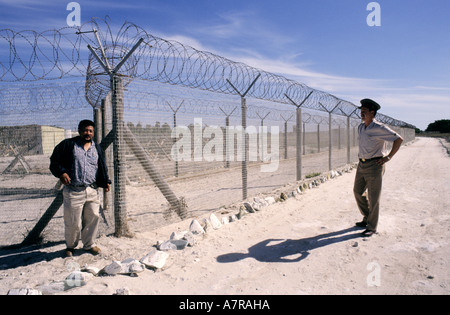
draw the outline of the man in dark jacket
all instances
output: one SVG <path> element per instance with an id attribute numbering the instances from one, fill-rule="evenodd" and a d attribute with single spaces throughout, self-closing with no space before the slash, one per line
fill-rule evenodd
<path id="1" fill-rule="evenodd" d="M 56 146 L 50 159 L 50 169 L 53 175 L 61 180 L 65 186 L 63 190 L 65 235 L 66 247 L 66 256 L 71 257 L 81 237 L 83 244 L 83 248 L 87 251 L 95 255 L 100 254 L 100 249 L 94 244 L 98 233 L 99 213 L 100 203 L 98 197 L 97 190 L 98 186 L 104 188 L 107 192 L 110 191 L 110 181 L 108 175 L 104 152 L 100 146 L 93 141 L 94 131 L 94 123 L 89 120 L 84 120 L 79 123 L 78 130 L 80 136 L 64 140 Z"/>

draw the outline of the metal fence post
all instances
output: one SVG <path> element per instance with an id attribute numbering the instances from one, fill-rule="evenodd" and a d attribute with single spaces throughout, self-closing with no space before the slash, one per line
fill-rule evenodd
<path id="1" fill-rule="evenodd" d="M 303 147 L 303 154 L 305 154 L 305 137 L 304 139 L 305 133 L 305 126 L 302 120 L 302 112 L 301 107 L 308 99 L 312 95 L 313 91 L 311 91 L 302 101 L 300 104 L 296 104 L 286 93 L 284 94 L 293 105 L 297 107 L 296 112 L 296 179 L 297 181 L 301 180 L 302 176 L 302 145 Z M 302 124 L 303 126 L 303 135 L 302 132 Z"/>
<path id="2" fill-rule="evenodd" d="M 112 128 L 112 120 L 111 113 L 112 115 L 111 102 L 111 93 L 109 92 L 105 98 L 101 100 L 102 118 L 102 139 L 105 139 L 108 134 Z M 113 184 L 109 193 L 107 193 L 104 189 L 103 194 L 103 206 L 104 212 L 111 208 L 113 208 L 112 199 L 109 194 L 114 195 L 114 184 Z M 109 147 L 105 150 L 105 154 L 108 171 L 108 174 L 113 174 L 114 171 L 113 166 L 113 151 L 111 147 Z M 113 180 L 113 178 L 110 179 Z"/>
<path id="3" fill-rule="evenodd" d="M 110 84 L 112 96 L 112 126 L 114 134 L 113 153 L 114 151 L 114 207 L 115 229 L 115 234 L 117 237 L 126 236 L 130 236 L 130 233 L 127 222 L 126 199 L 126 191 L 125 187 L 126 183 L 125 164 L 124 129 L 124 106 L 123 83 L 121 77 L 117 75 L 119 70 L 139 46 L 143 41 L 143 37 L 138 41 L 121 61 L 112 70 L 109 64 L 100 42 L 99 44 L 102 50 L 102 54 L 104 61 L 100 58 L 92 47 L 88 44 L 88 48 L 97 61 L 110 77 Z"/>
<path id="4" fill-rule="evenodd" d="M 179 176 L 179 172 L 178 151 L 179 149 L 177 144 L 177 140 L 175 137 L 173 140 L 173 144 L 175 147 L 175 154 L 174 158 L 175 162 L 175 177 L 177 177 Z M 166 102 L 173 112 L 173 128 L 174 130 L 177 126 L 177 113 L 179 109 L 180 109 L 184 102 L 184 99 L 179 106 L 175 109 L 173 108 L 169 102 Z"/>
<path id="5" fill-rule="evenodd" d="M 241 97 L 241 102 L 242 124 L 242 137 L 243 141 L 242 172 L 242 184 L 243 196 L 243 200 L 247 199 L 248 180 L 247 157 L 248 146 L 248 142 L 246 134 L 247 123 L 246 119 L 247 117 L 247 110 L 246 101 L 245 97 Z"/>
<path id="6" fill-rule="evenodd" d="M 123 84 L 122 79 L 117 76 L 113 76 L 111 80 L 113 120 L 114 140 L 113 150 L 114 154 L 114 207 L 115 229 L 115 235 L 118 237 L 123 236 L 127 236 L 130 234 L 127 222 L 126 197 L 126 186 L 125 149 L 123 123 L 124 125 L 124 107 Z"/>
<path id="7" fill-rule="evenodd" d="M 302 111 L 301 107 L 297 107 L 296 112 L 296 154 L 297 158 L 296 177 L 297 181 L 301 180 L 302 174 L 302 149 L 304 142 L 304 138 L 303 140 L 304 132 L 304 125 L 302 122 Z M 303 136 L 302 134 L 302 128 L 303 129 Z"/>
<path id="8" fill-rule="evenodd" d="M 287 159 L 288 157 L 288 147 L 287 132 L 288 134 L 287 126 L 287 122 L 291 119 L 293 115 L 292 115 L 287 119 L 284 118 L 283 115 L 280 115 L 283 120 L 285 121 L 284 126 L 285 133 L 284 136 L 284 152 L 284 159 Z"/>
<path id="9" fill-rule="evenodd" d="M 241 93 L 228 79 L 226 80 L 230 85 L 241 97 L 241 110 L 242 120 L 243 144 L 243 148 L 242 175 L 242 184 L 243 200 L 247 199 L 247 173 L 248 175 L 247 168 L 247 161 L 248 141 L 246 136 L 247 120 L 247 110 L 246 101 L 245 97 L 250 90 L 262 74 L 258 74 L 258 75 L 249 86 L 245 92 Z"/>
<path id="10" fill-rule="evenodd" d="M 228 146 L 228 142 L 229 122 L 229 118 L 233 113 L 236 109 L 238 107 L 236 107 L 228 114 L 220 107 L 218 108 L 224 113 L 226 117 L 225 122 L 224 143 L 225 161 L 225 168 L 230 168 L 230 149 Z"/>
<path id="11" fill-rule="evenodd" d="M 350 135 L 350 116 L 347 116 L 347 163 L 350 163 L 351 161 L 351 152 Z"/>
<path id="12" fill-rule="evenodd" d="M 324 111 L 328 112 L 329 116 L 329 121 L 328 119 L 329 127 L 329 169 L 331 172 L 332 168 L 332 112 L 340 105 L 341 101 L 339 101 L 333 108 L 332 110 L 329 110 L 319 102 L 319 104 L 324 110 Z M 320 149 L 320 144 L 319 147 Z"/>
<path id="13" fill-rule="evenodd" d="M 260 144 L 259 148 L 260 152 L 260 157 L 262 162 L 264 162 L 264 121 L 270 113 L 269 111 L 263 118 L 257 111 L 256 113 L 257 115 L 260 119 L 260 136 L 259 138 Z"/>

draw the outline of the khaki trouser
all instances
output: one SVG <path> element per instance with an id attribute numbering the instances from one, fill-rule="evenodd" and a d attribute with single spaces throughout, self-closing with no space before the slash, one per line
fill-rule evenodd
<path id="1" fill-rule="evenodd" d="M 84 249 L 89 249 L 95 246 L 95 240 L 98 234 L 99 212 L 100 203 L 98 197 L 97 190 L 90 187 L 83 188 L 85 187 L 78 188 L 65 186 L 63 191 L 64 211 L 65 239 L 67 247 L 73 249 L 77 246 L 81 236 Z"/>
<path id="2" fill-rule="evenodd" d="M 382 179 L 385 169 L 384 164 L 383 166 L 377 165 L 377 160 L 373 160 L 365 163 L 360 162 L 357 169 L 354 185 L 354 193 L 357 204 L 360 211 L 363 216 L 363 221 L 367 223 L 367 229 L 374 231 L 378 230 L 377 229 L 379 214 L 379 206 L 382 187 Z M 368 200 L 364 193 L 367 189 Z"/>

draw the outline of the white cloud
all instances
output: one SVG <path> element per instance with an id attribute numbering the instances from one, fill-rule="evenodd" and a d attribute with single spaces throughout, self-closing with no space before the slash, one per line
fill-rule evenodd
<path id="1" fill-rule="evenodd" d="M 164 36 L 166 35 L 160 35 L 161 38 L 167 40 L 172 41 L 176 41 L 180 43 L 185 46 L 189 46 L 197 50 L 202 51 L 208 51 L 208 49 L 200 43 L 197 39 L 190 37 L 182 35 L 170 35 Z"/>
<path id="2" fill-rule="evenodd" d="M 439 86 L 422 86 L 400 87 L 406 83 L 387 79 L 372 79 L 349 77 L 316 72 L 300 65 L 293 63 L 265 58 L 243 57 L 235 57 L 240 61 L 263 70 L 279 74 L 312 87 L 332 94 L 343 99 L 358 105 L 360 100 L 364 98 L 372 98 L 382 105 L 382 113 L 387 115 L 414 125 L 423 130 L 433 121 L 441 119 L 450 119 L 450 88 Z"/>
<path id="3" fill-rule="evenodd" d="M 423 130 L 428 126 L 428 124 L 441 119 L 450 119 L 450 91 L 444 91 L 441 93 L 436 93 L 436 89 L 441 90 L 432 86 L 427 89 L 418 89 L 417 87 L 405 88 L 385 87 L 381 86 L 378 90 L 374 92 L 372 96 L 382 107 L 381 112 L 392 117 L 408 122 Z"/>
<path id="4" fill-rule="evenodd" d="M 10 7 L 17 8 L 21 9 L 26 8 L 26 9 L 39 7 L 53 5 L 55 4 L 50 1 L 44 1 L 38 2 L 34 0 L 0 0 L 0 5 Z"/>

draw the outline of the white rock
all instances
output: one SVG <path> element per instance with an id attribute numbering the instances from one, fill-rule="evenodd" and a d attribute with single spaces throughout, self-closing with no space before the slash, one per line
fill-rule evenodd
<path id="1" fill-rule="evenodd" d="M 111 264 L 103 268 L 103 272 L 108 275 L 115 275 L 120 273 L 122 269 L 122 265 L 120 261 L 113 261 Z"/>
<path id="2" fill-rule="evenodd" d="M 118 261 L 114 261 L 109 265 L 104 268 L 102 271 L 108 275 L 125 274 L 134 274 L 139 273 L 145 270 L 145 266 L 143 264 L 136 260 L 132 258 L 128 258 L 120 262 Z"/>
<path id="3" fill-rule="evenodd" d="M 185 233 L 183 237 L 183 240 L 187 241 L 187 246 L 191 246 L 191 247 L 195 245 L 195 237 L 193 233 L 189 231 Z"/>
<path id="4" fill-rule="evenodd" d="M 80 287 L 86 285 L 88 280 L 92 279 L 94 276 L 90 273 L 78 271 L 74 271 L 68 275 L 65 279 L 66 290 L 69 289 L 76 287 Z"/>
<path id="5" fill-rule="evenodd" d="M 184 239 L 180 240 L 170 240 L 171 243 L 175 245 L 177 250 L 182 250 L 188 245 L 188 241 Z"/>
<path id="6" fill-rule="evenodd" d="M 247 211 L 247 212 L 251 213 L 255 213 L 256 212 L 254 208 L 253 209 L 252 205 L 246 202 L 245 201 L 244 206 Z"/>
<path id="7" fill-rule="evenodd" d="M 260 206 L 262 205 L 256 202 L 252 202 L 251 205 L 255 211 L 261 211 L 262 206 Z"/>
<path id="8" fill-rule="evenodd" d="M 214 213 L 212 213 L 209 218 L 210 221 L 213 229 L 219 229 L 222 225 L 220 221 Z"/>
<path id="9" fill-rule="evenodd" d="M 254 197 L 254 201 L 257 205 L 258 203 L 258 208 L 261 209 L 263 207 L 265 207 L 269 205 L 267 201 L 264 199 L 256 197 Z"/>
<path id="10" fill-rule="evenodd" d="M 151 268 L 162 269 L 164 266 L 169 255 L 168 253 L 154 249 L 153 250 L 143 257 L 140 261 L 142 263 L 147 267 Z"/>
<path id="11" fill-rule="evenodd" d="M 158 249 L 162 251 L 177 250 L 177 246 L 170 240 L 164 242 L 158 246 Z"/>
<path id="12" fill-rule="evenodd" d="M 181 232 L 173 232 L 170 237 L 170 240 L 179 240 L 183 239 L 185 235 L 187 232 L 188 231 L 183 231 Z"/>
<path id="13" fill-rule="evenodd" d="M 65 291 L 66 287 L 66 285 L 65 281 L 55 281 L 57 282 L 52 282 L 48 284 L 44 285 L 38 287 L 40 291 L 41 291 L 43 295 L 50 295 L 58 293 Z"/>
<path id="14" fill-rule="evenodd" d="M 210 218 L 203 218 L 202 222 L 200 223 L 202 227 L 205 232 L 206 233 L 207 233 L 209 229 L 210 231 L 212 228 L 211 223 L 209 219 Z"/>
<path id="15" fill-rule="evenodd" d="M 96 267 L 90 266 L 86 266 L 81 269 L 82 273 L 83 272 L 91 273 L 92 275 L 97 276 L 100 271 L 100 269 Z"/>
<path id="16" fill-rule="evenodd" d="M 240 220 L 247 214 L 249 213 L 246 211 L 244 206 L 241 206 L 237 215 L 236 216 L 237 219 Z"/>
<path id="17" fill-rule="evenodd" d="M 22 289 L 12 289 L 8 291 L 7 295 L 42 295 L 42 292 L 38 290 L 26 288 Z"/>
<path id="18" fill-rule="evenodd" d="M 225 225 L 229 224 L 230 222 L 230 221 L 229 217 L 225 216 L 223 217 L 222 218 L 222 224 Z"/>
<path id="19" fill-rule="evenodd" d="M 140 262 L 138 260 L 131 258 L 127 258 L 129 259 L 124 260 L 121 262 L 122 266 L 121 274 L 133 274 L 142 272 L 145 270 L 145 266 Z"/>
<path id="20" fill-rule="evenodd" d="M 266 197 L 265 199 L 268 204 L 269 205 L 274 204 L 276 202 L 274 197 L 268 196 L 270 197 Z"/>
<path id="21" fill-rule="evenodd" d="M 119 288 L 121 289 L 117 289 L 115 293 L 112 295 L 130 295 L 130 292 L 128 288 Z"/>
<path id="22" fill-rule="evenodd" d="M 190 225 L 190 227 L 189 229 L 192 234 L 197 235 L 204 234 L 205 232 L 203 228 L 200 223 L 196 220 L 193 220 Z"/>
<path id="23" fill-rule="evenodd" d="M 183 241 L 187 241 L 187 246 L 194 246 L 195 244 L 195 238 L 192 232 L 188 231 L 184 231 L 180 232 L 173 232 L 170 237 L 170 240 L 173 241 L 181 240 Z M 184 242 L 179 242 L 179 244 L 184 244 Z M 171 242 L 175 244 L 177 243 L 173 242 Z"/>

